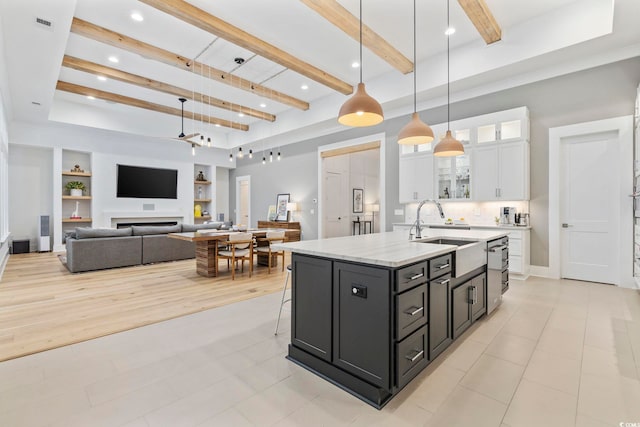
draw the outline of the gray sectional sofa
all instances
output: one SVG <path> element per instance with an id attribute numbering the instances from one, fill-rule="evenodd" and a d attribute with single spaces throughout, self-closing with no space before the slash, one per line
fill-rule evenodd
<path id="1" fill-rule="evenodd" d="M 209 229 L 220 228 L 224 223 L 216 223 L 192 225 L 186 224 L 171 226 L 134 226 L 118 229 L 78 228 L 66 236 L 67 268 L 72 272 L 79 272 L 152 263 L 187 259 L 195 257 L 195 244 L 191 242 L 169 238 L 167 233 L 186 232 L 191 232 L 201 229 Z"/>

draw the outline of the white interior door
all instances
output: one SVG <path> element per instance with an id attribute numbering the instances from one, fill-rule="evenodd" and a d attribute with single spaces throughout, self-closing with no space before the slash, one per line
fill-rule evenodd
<path id="1" fill-rule="evenodd" d="M 236 223 L 251 227 L 250 206 L 251 193 L 250 186 L 250 176 L 241 176 L 236 178 Z"/>
<path id="2" fill-rule="evenodd" d="M 323 232 L 325 238 L 345 236 L 349 234 L 349 210 L 345 200 L 346 182 L 346 178 L 343 173 L 336 171 L 327 171 L 325 174 L 323 187 L 324 195 L 323 199 L 324 203 L 324 223 Z"/>
<path id="3" fill-rule="evenodd" d="M 620 239 L 618 223 L 620 219 L 620 206 L 619 201 L 620 175 L 617 170 L 620 163 L 617 133 L 607 132 L 561 138 L 560 178 L 561 222 L 561 276 L 566 278 L 615 284 L 619 283 L 620 261 Z"/>

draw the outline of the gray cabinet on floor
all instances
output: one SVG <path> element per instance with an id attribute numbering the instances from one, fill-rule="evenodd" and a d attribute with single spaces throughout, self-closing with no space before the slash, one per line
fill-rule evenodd
<path id="1" fill-rule="evenodd" d="M 429 284 L 429 322 L 430 338 L 429 355 L 432 360 L 448 347 L 453 341 L 450 318 L 450 294 L 451 274 L 448 274 L 431 280 Z"/>
<path id="2" fill-rule="evenodd" d="M 332 282 L 333 266 L 330 260 L 306 256 L 294 256 L 292 261 L 293 281 L 296 285 L 292 290 L 292 319 L 291 340 L 294 345 L 324 360 L 330 361 L 332 357 Z"/>
<path id="3" fill-rule="evenodd" d="M 473 322 L 486 313 L 486 274 L 483 273 L 465 281 L 451 290 L 453 339 L 459 337 Z"/>

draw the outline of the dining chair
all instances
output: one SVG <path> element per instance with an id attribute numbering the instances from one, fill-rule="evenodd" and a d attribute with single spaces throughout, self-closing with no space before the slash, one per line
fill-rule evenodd
<path id="1" fill-rule="evenodd" d="M 241 260 L 241 272 L 243 272 L 244 264 L 245 260 L 249 261 L 249 277 L 251 277 L 253 268 L 253 234 L 249 232 L 247 233 L 234 233 L 229 235 L 228 239 L 225 243 L 227 248 L 218 251 L 218 258 L 227 259 L 228 267 L 231 260 L 232 281 L 235 279 L 235 271 L 237 267 L 237 262 Z"/>
<path id="2" fill-rule="evenodd" d="M 262 238 L 257 238 L 257 243 L 256 252 L 257 256 L 268 256 L 268 274 L 270 274 L 273 256 L 277 262 L 277 257 L 282 257 L 282 271 L 284 271 L 284 267 L 285 251 L 283 250 L 278 251 L 272 248 L 272 244 L 283 243 L 285 239 L 285 230 L 279 231 L 270 231 L 266 233 L 266 237 Z"/>

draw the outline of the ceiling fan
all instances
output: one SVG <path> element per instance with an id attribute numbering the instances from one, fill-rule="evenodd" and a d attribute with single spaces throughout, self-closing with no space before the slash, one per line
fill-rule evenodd
<path id="1" fill-rule="evenodd" d="M 185 135 L 184 130 L 184 103 L 188 100 L 182 97 L 177 99 L 181 102 L 181 132 L 176 139 L 186 142 L 194 146 L 196 145 L 201 146 L 202 144 L 198 141 L 191 141 L 190 139 L 201 134 L 199 133 L 194 133 Z"/>

